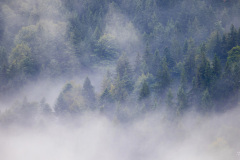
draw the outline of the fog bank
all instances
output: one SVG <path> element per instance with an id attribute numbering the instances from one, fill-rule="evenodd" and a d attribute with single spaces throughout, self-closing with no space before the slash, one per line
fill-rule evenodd
<path id="1" fill-rule="evenodd" d="M 119 122 L 110 120 L 100 114 L 92 113 L 86 113 L 77 119 L 66 122 L 62 122 L 57 120 L 49 120 L 33 127 L 23 127 L 17 126 L 5 128 L 1 128 L 0 135 L 0 158 L 6 160 L 29 160 L 33 159 L 38 160 L 46 159 L 59 160 L 65 160 L 70 159 L 75 160 L 80 159 L 91 160 L 95 159 L 104 160 L 108 160 L 112 159 L 116 160 L 149 159 L 153 160 L 157 159 L 174 160 L 227 160 L 225 159 L 233 160 L 237 159 L 237 153 L 240 148 L 238 140 L 240 131 L 239 126 L 240 121 L 239 116 L 239 108 L 217 116 L 213 115 L 209 116 L 202 116 L 196 113 L 188 113 L 185 117 L 180 117 L 174 121 L 169 121 L 160 113 L 152 113 L 133 121 L 123 124 Z"/>

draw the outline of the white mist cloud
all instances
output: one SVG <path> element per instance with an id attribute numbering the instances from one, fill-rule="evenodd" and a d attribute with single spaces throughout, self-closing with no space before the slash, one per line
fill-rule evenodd
<path id="1" fill-rule="evenodd" d="M 112 38 L 111 39 L 110 44 L 113 43 L 123 52 L 126 52 L 130 58 L 136 56 L 136 52 L 142 52 L 145 47 L 144 45 L 143 47 L 142 39 L 141 35 L 130 20 L 129 20 L 127 16 L 126 16 L 115 8 L 113 4 L 110 4 L 109 7 L 108 13 L 107 13 L 105 21 L 106 21 L 106 27 L 104 33 L 105 34 Z"/>
<path id="2" fill-rule="evenodd" d="M 79 160 L 77 159 L 92 160 L 96 159 L 103 160 L 127 160 L 138 159 L 143 160 L 147 159 L 156 160 L 162 159 L 167 160 L 225 160 L 227 159 L 232 160 L 237 159 L 236 153 L 240 150 L 239 139 L 239 109 L 220 115 L 204 116 L 194 113 L 189 114 L 172 122 L 161 116 L 161 113 L 149 114 L 136 120 L 124 124 L 114 122 L 99 114 L 88 114 L 82 115 L 79 119 L 66 122 L 52 122 L 50 121 L 43 125 L 31 128 L 23 127 L 10 127 L 7 129 L 1 129 L 0 136 L 0 145 L 1 159 L 8 160 L 29 160 L 33 159 L 40 160 L 44 159 L 59 160 Z"/>

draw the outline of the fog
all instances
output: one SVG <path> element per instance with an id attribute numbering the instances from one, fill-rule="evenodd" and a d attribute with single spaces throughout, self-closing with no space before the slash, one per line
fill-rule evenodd
<path id="1" fill-rule="evenodd" d="M 133 85 L 133 93 L 124 91 L 118 95 L 116 89 L 124 89 L 125 85 L 116 86 L 126 81 L 120 82 L 116 74 L 116 62 L 122 54 L 126 55 L 130 63 L 129 70 L 134 71 L 134 62 L 138 52 L 142 57 L 150 41 L 150 49 L 151 55 L 160 48 L 160 55 L 163 55 L 163 50 L 177 34 L 175 23 L 172 19 L 166 19 L 179 13 L 179 5 L 174 5 L 172 9 L 163 9 L 152 13 L 150 1 L 148 5 L 151 8 L 142 15 L 151 15 L 154 20 L 156 15 L 160 17 L 158 24 L 154 24 L 142 22 L 138 16 L 129 15 L 117 5 L 118 1 L 106 4 L 106 11 L 102 8 L 99 14 L 90 12 L 93 1 L 87 1 L 81 0 L 72 2 L 72 6 L 67 6 L 65 1 L 56 0 L 52 1 L 46 0 L 24 0 L 18 1 L 13 0 L 8 6 L 6 2 L 0 2 L 4 21 L 4 39 L 0 44 L 6 46 L 9 68 L 7 68 L 8 82 L 2 84 L 0 94 L 0 160 L 41 160 L 45 159 L 56 160 L 147 160 L 235 160 L 240 159 L 240 115 L 240 107 L 237 106 L 233 109 L 219 113 L 211 111 L 207 112 L 202 112 L 190 110 L 196 106 L 190 106 L 188 110 L 181 113 L 169 113 L 165 103 L 167 95 L 155 94 L 153 81 L 157 79 L 150 73 L 144 73 L 143 68 L 139 73 L 128 73 L 136 76 Z M 82 87 L 87 76 L 90 80 L 94 90 L 95 109 L 87 109 L 82 112 L 81 107 L 91 107 L 83 97 Z M 206 31 L 210 24 L 195 31 L 193 27 L 188 38 L 185 34 L 179 36 L 179 44 L 183 44 L 191 35 L 197 44 L 207 39 L 210 34 Z M 55 110 L 58 99 L 63 92 L 63 86 L 69 83 L 74 83 L 73 92 L 66 93 L 62 99 L 72 105 L 59 111 L 63 113 L 67 110 L 67 116 L 58 115 Z M 25 73 L 25 68 L 34 69 L 34 64 L 15 64 L 17 60 L 23 60 L 28 46 L 30 51 L 36 61 L 29 61 L 34 63 L 39 62 L 39 70 L 31 74 Z M 173 112 L 179 111 L 177 107 L 178 89 L 180 83 L 175 82 L 168 88 L 173 90 L 171 101 Z M 177 53 L 173 53 L 180 59 L 173 59 L 177 64 L 171 74 L 178 74 L 176 79 L 180 80 L 180 71 L 185 63 Z M 138 95 L 145 79 L 149 79 L 149 83 L 145 99 L 141 101 Z M 17 48 L 23 44 L 28 44 L 24 51 L 16 54 L 24 54 L 18 59 L 14 55 L 14 48 Z M 108 70 L 112 76 L 104 83 L 109 83 L 107 87 L 103 89 L 103 80 Z M 240 24 L 237 16 L 229 20 L 239 28 Z M 103 104 L 100 100 L 105 89 L 108 99 Z M 181 10 L 194 5 L 185 1 Z M 123 103 L 115 97 L 119 96 L 127 97 Z M 102 27 L 100 33 L 92 34 L 97 27 Z M 48 113 L 43 113 L 41 109 L 49 105 Z M 154 31 L 150 34 L 144 31 L 144 27 Z M 230 28 L 231 22 L 223 28 L 220 24 L 222 30 Z M 149 65 L 144 61 L 140 61 L 139 66 Z M 9 88 L 9 92 L 5 92 L 5 84 Z M 76 9 L 76 11 L 67 10 L 67 7 Z M 20 70 L 11 70 L 14 65 Z M 75 115 L 74 107 L 80 110 Z M 155 111 L 151 108 L 157 102 Z M 88 16 L 81 16 L 85 13 L 89 12 Z M 207 6 L 203 2 L 202 7 Z M 115 50 L 119 55 L 115 56 Z M 97 54 L 103 54 L 102 58 Z M 183 46 L 176 49 L 181 50 Z M 123 72 L 127 72 L 125 67 Z"/>
<path id="2" fill-rule="evenodd" d="M 0 158 L 6 160 L 29 160 L 34 159 L 39 160 L 46 159 L 59 160 L 76 159 L 94 160 L 92 159 L 108 160 L 113 159 L 117 160 L 150 159 L 155 160 L 159 159 L 172 160 L 227 160 L 238 160 L 237 153 L 240 149 L 239 138 L 239 116 L 240 111 L 239 108 L 220 115 L 202 116 L 194 112 L 188 113 L 184 116 L 177 118 L 176 121 L 170 121 L 165 118 L 162 113 L 150 113 L 127 123 L 120 123 L 117 121 L 113 121 L 98 113 L 86 113 L 77 119 L 62 123 L 56 119 L 43 122 L 32 127 L 9 126 L 5 128 L 1 128 L 0 135 Z"/>
<path id="3" fill-rule="evenodd" d="M 115 43 L 114 45 L 123 53 L 125 52 L 130 60 L 134 60 L 138 52 L 143 54 L 145 47 L 143 44 L 143 40 L 140 34 L 133 24 L 128 18 L 128 17 L 115 8 L 113 4 L 110 4 L 108 8 L 108 12 L 106 15 L 105 20 L 106 26 L 104 32 L 105 36 L 110 36 L 111 40 L 109 43 Z"/>

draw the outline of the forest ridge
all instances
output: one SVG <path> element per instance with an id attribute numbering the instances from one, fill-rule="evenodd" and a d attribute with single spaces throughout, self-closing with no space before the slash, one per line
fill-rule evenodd
<path id="1" fill-rule="evenodd" d="M 119 119 L 123 120 L 136 115 L 157 110 L 164 110 L 174 116 L 182 115 L 190 109 L 194 109 L 201 113 L 223 112 L 237 106 L 239 102 L 240 68 L 240 1 L 235 0 L 122 0 L 35 0 L 1 0 L 0 7 L 0 96 L 10 95 L 21 89 L 29 83 L 43 79 L 53 80 L 64 78 L 69 80 L 63 87 L 54 106 L 50 106 L 44 99 L 38 102 L 29 102 L 26 98 L 1 113 L 0 122 L 9 123 L 13 121 L 23 121 L 24 114 L 33 119 L 39 114 L 63 117 L 78 115 L 86 111 L 96 110 Z M 85 76 L 84 83 L 70 82 L 73 77 L 92 74 L 97 72 L 104 73 L 100 91 L 96 92 L 90 78 Z"/>

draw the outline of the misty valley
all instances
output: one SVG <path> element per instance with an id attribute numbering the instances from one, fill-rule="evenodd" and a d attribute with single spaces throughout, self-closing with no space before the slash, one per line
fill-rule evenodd
<path id="1" fill-rule="evenodd" d="M 240 160 L 240 0 L 234 0 L 0 0 L 0 160 L 40 160 L 44 159 L 59 160 L 96 160 L 133 160 L 137 159 L 144 160 Z"/>

